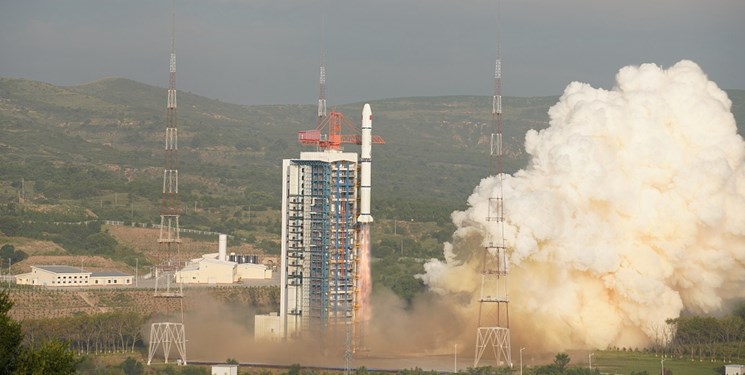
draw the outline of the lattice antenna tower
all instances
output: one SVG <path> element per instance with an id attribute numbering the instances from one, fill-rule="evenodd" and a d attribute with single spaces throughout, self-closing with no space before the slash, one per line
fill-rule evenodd
<path id="1" fill-rule="evenodd" d="M 178 158 L 178 132 L 177 101 L 175 84 L 176 78 L 175 22 L 175 12 L 173 18 L 172 40 L 169 67 L 169 82 L 166 113 L 165 150 L 165 165 L 163 173 L 162 198 L 160 213 L 160 231 L 158 241 L 158 261 L 156 273 L 156 296 L 173 297 L 183 295 L 181 287 L 173 291 L 171 285 L 174 275 L 180 264 L 179 246 L 180 242 L 179 225 L 180 205 L 178 187 L 179 183 Z M 165 285 L 160 285 L 159 281 L 165 281 Z"/>
<path id="2" fill-rule="evenodd" d="M 508 270 L 504 231 L 504 210 L 503 187 L 504 178 L 503 161 L 504 152 L 503 145 L 503 130 L 501 84 L 501 75 L 500 16 L 500 6 L 498 0 L 497 9 L 497 41 L 493 99 L 492 104 L 492 115 L 493 131 L 490 144 L 490 160 L 495 169 L 495 176 L 498 186 L 493 191 L 493 196 L 489 198 L 489 207 L 487 221 L 496 222 L 496 233 L 492 241 L 484 248 L 482 264 L 478 319 L 474 363 L 474 367 L 478 367 L 485 354 L 492 354 L 497 366 L 504 364 L 512 366 L 510 340 L 507 280 Z"/>
<path id="3" fill-rule="evenodd" d="M 172 24 L 172 38 L 169 68 L 169 81 L 166 114 L 165 151 L 165 164 L 163 176 L 162 202 L 160 212 L 160 231 L 158 241 L 158 257 L 155 272 L 155 291 L 156 307 L 167 303 L 164 299 L 177 299 L 180 312 L 180 322 L 156 322 L 151 325 L 148 360 L 146 364 L 150 365 L 155 354 L 162 348 L 165 362 L 168 363 L 171 346 L 175 346 L 179 355 L 180 364 L 186 364 L 186 342 L 183 309 L 183 290 L 180 283 L 178 287 L 170 285 L 175 282 L 175 274 L 181 265 L 179 246 L 180 242 L 179 225 L 178 160 L 178 130 L 176 89 L 175 6 L 175 0 Z"/>
<path id="4" fill-rule="evenodd" d="M 325 48 L 325 39 L 323 29 L 325 24 L 325 20 L 322 16 L 321 48 L 320 64 L 319 83 L 318 115 L 317 124 L 319 125 L 324 122 L 327 116 L 326 97 L 326 76 L 325 57 L 326 53 Z"/>

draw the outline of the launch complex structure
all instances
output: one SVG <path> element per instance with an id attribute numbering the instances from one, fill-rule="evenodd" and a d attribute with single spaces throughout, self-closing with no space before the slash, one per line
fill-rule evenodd
<path id="1" fill-rule="evenodd" d="M 160 229 L 158 241 L 157 262 L 154 269 L 155 283 L 154 299 L 158 300 L 167 299 L 177 299 L 180 306 L 180 322 L 156 322 L 151 324 L 148 358 L 147 364 L 150 365 L 157 351 L 162 348 L 165 363 L 168 363 L 171 345 L 176 347 L 181 365 L 186 363 L 186 341 L 183 314 L 183 290 L 181 284 L 173 285 L 176 271 L 182 267 L 179 246 L 181 241 L 179 233 L 179 218 L 180 214 L 178 184 L 179 177 L 178 164 L 178 128 L 176 90 L 175 86 L 176 70 L 175 31 L 175 10 L 174 10 L 171 48 L 169 68 L 169 81 L 166 114 L 165 143 L 165 165 L 163 173 L 162 200 L 160 211 Z M 163 301 L 156 301 L 155 306 L 161 306 Z"/>
<path id="2" fill-rule="evenodd" d="M 372 135 L 372 112 L 369 104 L 365 104 L 362 113 L 361 135 L 357 128 L 339 112 L 326 113 L 325 82 L 325 68 L 322 56 L 320 74 L 320 89 L 318 105 L 318 119 L 316 129 L 298 132 L 298 143 L 316 147 L 316 151 L 301 153 L 300 158 L 282 160 L 282 201 L 280 335 L 283 339 L 304 338 L 317 338 L 331 344 L 337 338 L 345 338 L 345 359 L 348 366 L 352 354 L 362 346 L 365 325 L 370 317 L 369 297 L 371 290 L 370 267 L 370 226 L 373 221 L 370 204 L 371 190 L 372 143 L 384 144 L 382 137 Z M 342 144 L 361 144 L 361 154 L 343 151 Z M 342 134 L 342 127 L 352 130 L 352 134 Z"/>
<path id="3" fill-rule="evenodd" d="M 494 173 L 498 183 L 489 200 L 487 222 L 496 222 L 496 231 L 488 246 L 484 248 L 482 261 L 481 282 L 474 362 L 474 368 L 478 366 L 485 352 L 493 355 L 497 366 L 504 364 L 512 367 L 510 330 L 509 323 L 509 301 L 507 285 L 508 265 L 508 258 L 505 245 L 504 228 L 504 205 L 503 188 L 504 178 L 503 155 L 503 131 L 501 85 L 501 66 L 500 35 L 497 31 L 497 41 L 492 114 L 493 131 L 490 144 L 490 159 L 495 169 Z M 499 8 L 497 14 L 497 24 L 499 30 Z"/>

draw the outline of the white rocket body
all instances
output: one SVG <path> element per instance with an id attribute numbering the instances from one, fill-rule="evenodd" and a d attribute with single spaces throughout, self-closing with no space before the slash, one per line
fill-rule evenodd
<path id="1" fill-rule="evenodd" d="M 372 137 L 371 133 L 372 129 L 372 112 L 369 104 L 365 104 L 362 113 L 361 155 L 360 168 L 361 172 L 360 191 L 360 214 L 357 220 L 360 223 L 372 223 L 373 219 L 370 206 L 371 188 L 371 157 Z"/>

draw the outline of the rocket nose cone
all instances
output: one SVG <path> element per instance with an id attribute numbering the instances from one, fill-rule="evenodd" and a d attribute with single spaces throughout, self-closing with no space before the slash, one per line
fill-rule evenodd
<path id="1" fill-rule="evenodd" d="M 372 113 L 370 105 L 366 103 L 363 108 L 363 110 L 362 114 L 363 120 L 371 120 Z"/>

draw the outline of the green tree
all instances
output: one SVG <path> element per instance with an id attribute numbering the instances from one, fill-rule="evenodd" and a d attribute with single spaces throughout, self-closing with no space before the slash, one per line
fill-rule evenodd
<path id="1" fill-rule="evenodd" d="M 0 250 L 0 260 L 5 260 L 10 259 L 13 264 L 17 263 L 27 258 L 28 256 L 24 251 L 18 250 L 11 244 L 4 244 Z"/>
<path id="2" fill-rule="evenodd" d="M 9 216 L 2 216 L 0 219 L 0 232 L 2 232 L 6 235 L 11 237 L 16 235 L 20 232 L 22 225 L 21 221 L 17 217 Z"/>
<path id="3" fill-rule="evenodd" d="M 131 357 L 128 357 L 118 366 L 123 370 L 126 375 L 140 375 L 144 374 L 144 366 L 142 363 Z"/>
<path id="4" fill-rule="evenodd" d="M 565 371 L 565 374 L 570 375 L 600 375 L 600 371 L 598 369 L 594 369 L 592 370 L 588 368 L 582 367 L 573 367 L 575 368 L 570 368 Z"/>
<path id="5" fill-rule="evenodd" d="M 93 234 L 86 237 L 84 245 L 87 254 L 96 255 L 101 255 L 105 254 L 110 255 L 114 253 L 115 247 L 117 245 L 117 241 L 111 236 L 105 232 L 100 232 Z"/>
<path id="6" fill-rule="evenodd" d="M 16 322 L 7 315 L 14 304 L 10 299 L 7 289 L 0 292 L 0 373 L 5 374 L 10 374 L 14 372 L 16 368 L 18 356 L 21 350 L 21 343 L 23 338 L 20 323 Z"/>
<path id="7" fill-rule="evenodd" d="M 564 353 L 558 353 L 555 357 L 554 361 L 554 365 L 563 373 L 565 369 L 571 360 L 568 354 Z"/>
<path id="8" fill-rule="evenodd" d="M 64 375 L 76 373 L 76 366 L 83 360 L 77 358 L 67 342 L 56 340 L 46 341 L 37 348 L 21 346 L 23 337 L 20 324 L 9 317 L 8 313 L 13 305 L 7 290 L 3 290 L 0 294 L 0 374 L 47 375 Z"/>
<path id="9" fill-rule="evenodd" d="M 298 364 L 292 364 L 288 370 L 288 375 L 301 375 L 301 366 Z"/>
<path id="10" fill-rule="evenodd" d="M 83 360 L 76 356 L 67 343 L 57 340 L 53 340 L 43 343 L 38 349 L 24 348 L 18 357 L 17 374 L 39 375 L 67 375 L 76 373 L 76 366 Z"/>
<path id="11" fill-rule="evenodd" d="M 745 320 L 745 303 L 742 303 L 734 310 L 733 315 L 739 316 L 741 319 Z"/>

